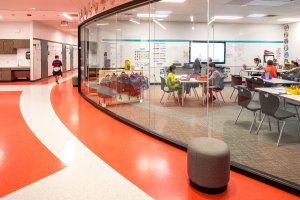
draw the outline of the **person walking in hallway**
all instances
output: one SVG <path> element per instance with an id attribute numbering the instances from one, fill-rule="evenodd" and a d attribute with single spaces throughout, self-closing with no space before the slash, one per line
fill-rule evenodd
<path id="1" fill-rule="evenodd" d="M 53 67 L 53 75 L 55 78 L 57 84 L 59 83 L 58 80 L 59 80 L 59 76 L 62 76 L 62 72 L 61 68 L 62 64 L 61 60 L 60 60 L 58 55 L 56 55 L 54 60 L 53 61 L 52 65 Z"/>

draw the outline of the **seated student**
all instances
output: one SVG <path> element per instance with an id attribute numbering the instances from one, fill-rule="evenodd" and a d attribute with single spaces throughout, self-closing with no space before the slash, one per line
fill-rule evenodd
<path id="1" fill-rule="evenodd" d="M 176 67 L 177 66 L 173 65 L 169 67 L 169 72 L 167 76 L 167 85 L 170 90 L 177 90 L 178 92 L 178 96 L 180 104 L 182 99 L 182 88 L 180 84 L 179 85 L 179 81 L 175 78 L 176 68 Z"/>
<path id="2" fill-rule="evenodd" d="M 258 58 L 254 58 L 255 67 L 251 69 L 258 70 L 262 70 L 263 69 L 263 65 L 261 64 L 261 60 Z"/>
<path id="3" fill-rule="evenodd" d="M 289 79 L 293 79 L 295 78 L 299 79 L 300 77 L 300 68 L 298 62 L 293 61 L 291 62 L 292 64 L 291 66 L 292 68 L 284 73 L 286 74 L 282 76 L 283 78 L 288 77 Z"/>
<path id="4" fill-rule="evenodd" d="M 220 89 L 222 88 L 223 74 L 221 74 L 217 69 L 216 71 L 216 67 L 214 63 L 209 63 L 209 69 L 208 69 L 211 75 L 210 75 L 208 79 L 209 83 L 209 86 L 213 86 L 214 87 L 210 87 L 208 91 L 209 93 L 209 102 L 211 102 L 215 100 L 216 98 L 213 94 L 213 89 Z M 204 86 L 204 90 L 205 94 L 207 92 L 207 88 L 205 87 Z"/>
<path id="5" fill-rule="evenodd" d="M 267 63 L 267 67 L 266 65 L 265 72 L 266 72 L 270 74 L 270 77 L 275 78 L 277 78 L 277 70 L 275 66 L 274 65 L 272 60 L 268 60 Z"/>

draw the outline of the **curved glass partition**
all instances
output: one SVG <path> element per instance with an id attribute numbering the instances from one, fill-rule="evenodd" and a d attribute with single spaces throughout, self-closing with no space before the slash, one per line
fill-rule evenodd
<path id="1" fill-rule="evenodd" d="M 299 191 L 300 145 L 298 135 L 299 116 L 297 111 L 300 101 L 296 91 L 297 80 L 300 76 L 297 72 L 300 53 L 296 44 L 299 40 L 300 19 L 296 17 L 300 3 L 295 1 L 272 1 L 272 6 L 256 1 L 228 1 L 185 0 L 181 1 L 161 1 L 145 4 L 132 8 L 126 8 L 121 12 L 115 12 L 105 16 L 100 14 L 95 18 L 82 24 L 79 31 L 80 47 L 80 93 L 100 108 L 133 125 L 184 147 L 194 137 L 212 137 L 224 140 L 230 147 L 232 164 L 282 183 Z M 274 96 L 279 102 L 273 114 L 266 110 L 268 103 L 262 102 L 263 96 Z M 278 112 L 292 114 L 290 117 L 278 116 Z M 297 70 L 286 71 L 292 68 Z M 271 70 L 275 71 L 276 78 Z M 271 80 L 268 76 L 273 76 Z"/>

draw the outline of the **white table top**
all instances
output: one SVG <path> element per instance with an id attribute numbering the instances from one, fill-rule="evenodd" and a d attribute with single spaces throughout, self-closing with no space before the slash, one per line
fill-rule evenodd
<path id="1" fill-rule="evenodd" d="M 244 72 L 255 73 L 263 73 L 266 71 L 262 69 L 263 70 L 252 69 L 248 69 L 243 71 L 246 71 Z M 283 73 L 287 71 L 288 70 L 281 69 L 277 69 L 278 74 L 279 73 Z"/>
<path id="2" fill-rule="evenodd" d="M 300 82 L 299 82 L 288 80 L 276 78 L 271 78 L 273 79 L 267 79 L 269 80 L 263 79 L 264 82 L 274 84 L 274 85 L 279 84 L 300 84 Z M 252 77 L 252 76 L 245 76 L 242 78 L 251 79 Z M 259 76 L 253 76 L 253 77 L 257 77 L 260 78 Z"/>
<path id="3" fill-rule="evenodd" d="M 281 95 L 281 97 L 291 100 L 295 101 L 300 102 L 300 95 L 291 95 L 285 94 L 287 95 Z"/>
<path id="4" fill-rule="evenodd" d="M 275 87 L 273 88 L 256 88 L 257 91 L 261 91 L 269 93 L 275 95 L 277 95 L 283 98 L 295 101 L 300 102 L 300 95 L 295 95 L 289 94 L 286 92 L 284 87 Z"/>
<path id="5" fill-rule="evenodd" d="M 255 90 L 265 92 L 276 95 L 286 95 L 291 96 L 285 91 L 285 87 L 267 87 L 265 88 L 255 88 Z"/>

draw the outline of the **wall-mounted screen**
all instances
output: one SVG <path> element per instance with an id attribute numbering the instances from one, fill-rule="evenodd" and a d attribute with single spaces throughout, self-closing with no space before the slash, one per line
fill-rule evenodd
<path id="1" fill-rule="evenodd" d="M 207 46 L 208 45 L 206 41 L 191 41 L 190 44 L 190 63 L 193 63 L 197 57 L 198 58 L 202 60 L 201 61 L 202 63 L 206 63 L 208 58 L 207 51 L 208 51 Z M 213 62 L 219 64 L 225 64 L 226 44 L 225 42 L 216 42 L 212 43 L 209 43 L 209 57 L 211 57 L 213 58 Z"/>

